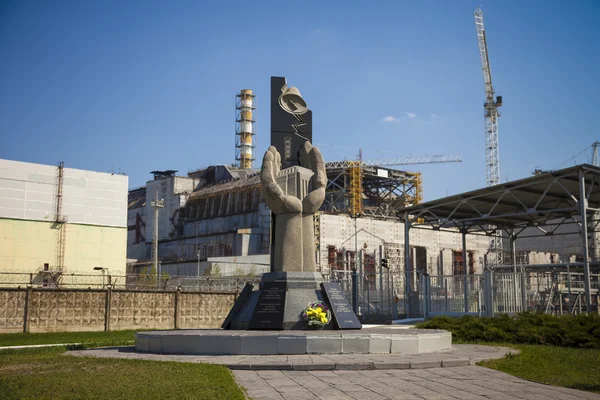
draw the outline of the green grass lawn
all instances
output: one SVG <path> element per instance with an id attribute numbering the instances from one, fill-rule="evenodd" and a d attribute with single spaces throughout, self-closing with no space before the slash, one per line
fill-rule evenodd
<path id="1" fill-rule="evenodd" d="M 71 357 L 60 355 L 65 351 L 63 347 L 0 352 L 0 399 L 25 398 L 162 398 L 243 399 L 243 395 L 226 367 L 199 364 Z M 496 369 L 531 381 L 600 393 L 600 348 L 593 349 L 476 341 L 476 344 L 504 346 L 520 349 L 521 354 L 509 356 L 503 359 L 480 363 L 486 367 Z M 60 343 L 83 343 L 85 347 L 128 345 L 133 344 L 135 331 L 116 331 L 112 332 L 74 332 L 27 334 L 0 334 L 0 346 Z M 455 343 L 474 343 L 457 339 Z"/>
<path id="2" fill-rule="evenodd" d="M 483 317 L 465 316 L 457 318 L 444 316 L 433 318 L 417 325 L 420 329 L 444 329 L 452 332 L 453 343 L 473 343 L 485 345 L 496 345 L 521 349 L 521 354 L 507 357 L 503 359 L 482 363 L 481 365 L 499 370 L 521 378 L 542 383 L 600 393 L 600 315 L 595 314 L 569 315 L 558 317 L 552 315 L 527 312 L 513 316 L 501 315 L 493 317 Z"/>
<path id="3" fill-rule="evenodd" d="M 90 358 L 67 356 L 63 355 L 64 347 L 53 347 L 40 349 L 8 350 L 0 352 L 0 399 L 108 399 L 202 399 L 213 400 L 224 399 L 229 400 L 244 399 L 244 394 L 235 382 L 229 370 L 223 366 L 190 363 L 145 361 L 139 360 Z"/>
<path id="4" fill-rule="evenodd" d="M 70 332 L 36 333 L 22 333 L 0 334 L 0 347 L 11 346 L 49 344 L 83 343 L 85 347 L 116 346 L 121 345 L 132 345 L 134 342 L 134 335 L 136 331 L 130 330 L 128 331 L 92 332 Z"/>
<path id="5" fill-rule="evenodd" d="M 495 344 L 494 345 L 510 347 L 520 349 L 521 353 L 517 355 L 513 355 L 497 360 L 482 362 L 480 365 L 502 371 L 521 378 L 546 384 L 600 393 L 600 349 L 587 349 L 534 345 L 512 344 Z M 492 343 L 477 343 L 487 345 Z"/>

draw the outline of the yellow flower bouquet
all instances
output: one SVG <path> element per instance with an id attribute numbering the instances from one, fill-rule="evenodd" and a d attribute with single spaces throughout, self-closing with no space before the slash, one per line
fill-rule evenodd
<path id="1" fill-rule="evenodd" d="M 303 317 L 306 322 L 310 328 L 318 329 L 322 329 L 329 323 L 331 319 L 331 315 L 329 307 L 325 303 L 321 301 L 317 301 L 309 304 L 307 308 L 303 312 Z"/>

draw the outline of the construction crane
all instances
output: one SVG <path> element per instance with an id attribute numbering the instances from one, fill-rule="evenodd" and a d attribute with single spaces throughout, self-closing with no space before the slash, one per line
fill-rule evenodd
<path id="1" fill-rule="evenodd" d="M 498 131 L 498 117 L 500 116 L 498 109 L 502 104 L 502 96 L 498 96 L 494 99 L 494 92 L 493 88 L 487 48 L 486 34 L 484 26 L 483 13 L 479 6 L 474 12 L 474 16 L 480 56 L 484 81 L 486 99 L 484 105 L 485 129 L 486 153 L 486 182 L 487 186 L 492 186 L 498 184 L 500 179 L 499 170 Z"/>
<path id="2" fill-rule="evenodd" d="M 361 160 L 350 160 L 326 162 L 326 168 L 346 168 L 356 166 L 358 162 L 360 165 L 381 166 L 404 165 L 426 164 L 437 163 L 462 162 L 462 158 L 460 154 L 454 155 L 444 155 L 418 156 L 401 158 L 383 159 Z"/>
<path id="3" fill-rule="evenodd" d="M 495 96 L 492 81 L 487 47 L 486 32 L 484 26 L 483 12 L 480 7 L 477 7 L 474 13 L 474 18 L 476 30 L 481 64 L 484 82 L 486 99 L 484 105 L 485 129 L 486 161 L 486 186 L 493 186 L 500 183 L 498 138 L 498 118 L 500 114 L 497 109 L 502 105 L 502 96 Z M 496 259 L 490 260 L 492 264 L 499 265 L 503 265 L 503 260 L 502 231 L 496 230 L 492 237 L 491 250 L 491 256 Z"/>
<path id="4" fill-rule="evenodd" d="M 362 195 L 362 168 L 369 166 L 415 165 L 418 164 L 462 162 L 462 158 L 460 154 L 452 155 L 417 156 L 401 158 L 362 160 L 362 149 L 359 150 L 358 160 L 353 160 L 335 161 L 326 163 L 326 169 L 341 168 L 346 169 L 347 173 L 350 177 L 350 188 L 349 192 L 350 202 L 350 214 L 354 216 L 359 215 L 363 213 Z M 422 181 L 420 172 L 406 172 L 406 174 L 412 181 L 414 185 L 416 194 L 414 200 L 415 204 L 421 202 L 422 198 Z"/>

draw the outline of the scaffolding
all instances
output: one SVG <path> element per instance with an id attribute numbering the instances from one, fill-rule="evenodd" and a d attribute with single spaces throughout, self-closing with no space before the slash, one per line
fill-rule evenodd
<path id="1" fill-rule="evenodd" d="M 362 194 L 363 196 L 362 189 L 361 168 L 358 162 L 357 165 L 349 168 L 348 171 L 350 178 L 350 189 L 349 187 L 350 206 L 349 210 L 351 215 L 361 215 L 363 211 Z"/>
<path id="2" fill-rule="evenodd" d="M 347 162 L 342 165 L 328 166 L 326 170 L 328 179 L 325 200 L 320 210 L 329 213 L 346 213 L 352 215 L 360 214 L 374 217 L 391 218 L 396 218 L 394 210 L 409 205 L 417 204 L 421 200 L 422 192 L 421 177 L 420 173 L 402 171 L 369 165 L 355 165 L 359 163 L 348 166 Z"/>
<path id="3" fill-rule="evenodd" d="M 255 96 L 250 89 L 245 89 L 240 91 L 236 96 L 236 148 L 235 157 L 240 169 L 252 169 L 255 158 L 255 147 L 254 138 L 255 132 L 254 121 L 254 109 L 255 111 L 254 100 Z"/>

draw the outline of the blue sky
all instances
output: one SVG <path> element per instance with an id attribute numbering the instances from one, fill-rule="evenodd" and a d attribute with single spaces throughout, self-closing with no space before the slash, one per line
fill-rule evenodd
<path id="1" fill-rule="evenodd" d="M 182 173 L 211 164 L 226 164 L 234 161 L 234 98 L 239 89 L 250 88 L 257 94 L 257 153 L 259 160 L 269 144 L 269 76 L 287 76 L 289 84 L 298 86 L 314 114 L 314 142 L 322 148 L 326 160 L 352 159 L 362 147 L 365 159 L 431 154 L 462 154 L 463 163 L 413 166 L 403 169 L 423 171 L 424 199 L 428 200 L 485 186 L 483 115 L 484 90 L 472 13 L 477 5 L 483 5 L 494 87 L 504 100 L 500 122 L 500 162 L 501 182 L 529 176 L 535 167 L 550 169 L 573 165 L 571 158 L 600 138 L 596 97 L 600 90 L 600 4 L 596 1 L 307 1 L 303 3 L 274 1 L 243 2 L 157 1 L 34 1 L 0 0 L 0 158 L 48 164 L 64 160 L 67 167 L 104 171 L 120 170 L 129 175 L 130 187 L 142 186 L 150 177 L 149 170 L 176 169 Z M 576 158 L 576 162 L 588 162 L 588 151 Z"/>

